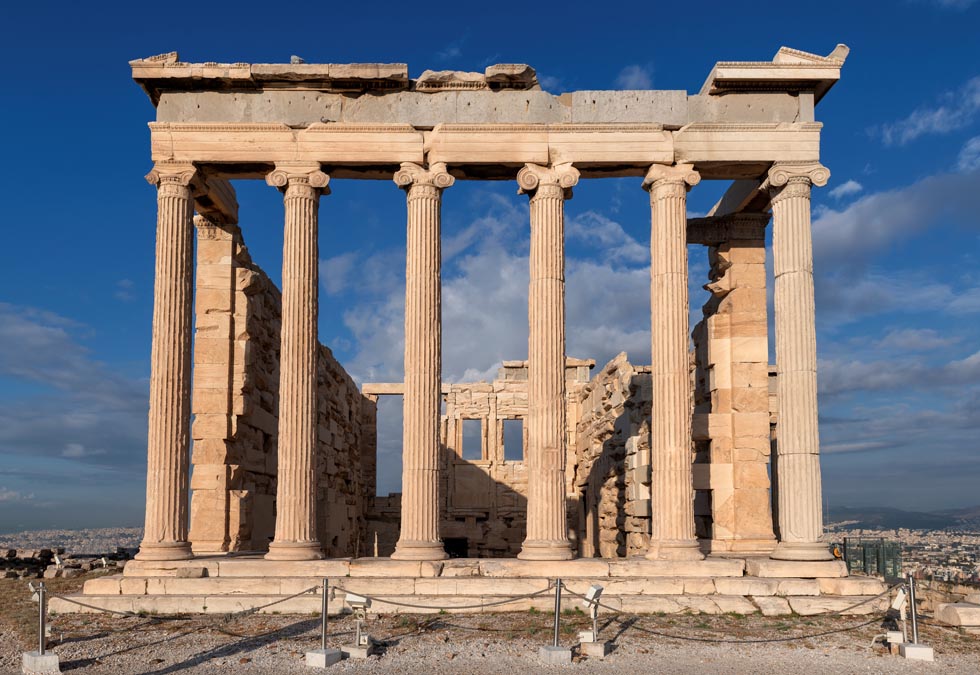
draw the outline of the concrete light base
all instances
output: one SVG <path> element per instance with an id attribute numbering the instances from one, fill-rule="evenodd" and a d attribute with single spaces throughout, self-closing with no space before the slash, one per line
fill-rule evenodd
<path id="1" fill-rule="evenodd" d="M 597 658 L 603 658 L 611 652 L 611 643 L 605 641 L 601 642 L 580 642 L 580 651 L 582 655 Z"/>
<path id="2" fill-rule="evenodd" d="M 373 641 L 371 640 L 367 646 L 349 645 L 343 646 L 341 649 L 342 653 L 348 658 L 353 659 L 366 659 L 370 656 L 376 653 L 376 647 Z"/>
<path id="3" fill-rule="evenodd" d="M 909 660 L 916 660 L 934 662 L 934 652 L 933 648 L 922 644 L 902 643 L 899 647 L 899 654 L 903 657 Z"/>
<path id="4" fill-rule="evenodd" d="M 59 657 L 56 653 L 47 652 L 42 655 L 37 652 L 29 652 L 22 655 L 22 673 L 25 675 L 48 675 L 61 674 Z"/>
<path id="5" fill-rule="evenodd" d="M 570 664 L 572 660 L 572 652 L 570 648 L 551 646 L 544 646 L 539 649 L 539 658 L 542 663 L 549 665 L 559 665 Z"/>
<path id="6" fill-rule="evenodd" d="M 321 668 L 325 668 L 341 661 L 342 657 L 342 652 L 338 649 L 317 649 L 306 653 L 306 664 L 308 667 Z"/>

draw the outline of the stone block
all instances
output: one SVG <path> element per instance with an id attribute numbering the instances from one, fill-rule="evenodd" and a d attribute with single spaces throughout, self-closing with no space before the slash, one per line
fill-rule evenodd
<path id="1" fill-rule="evenodd" d="M 866 615 L 883 611 L 889 606 L 889 600 L 886 596 L 873 601 L 871 597 L 855 596 L 836 596 L 823 595 L 806 597 L 790 596 L 786 597 L 794 613 L 804 616 L 834 612 L 842 612 L 847 615 Z M 862 603 L 862 599 L 868 601 Z"/>
<path id="2" fill-rule="evenodd" d="M 811 579 L 778 579 L 777 595 L 782 596 L 816 596 L 822 593 L 820 582 L 823 580 Z"/>
<path id="3" fill-rule="evenodd" d="M 759 609 L 764 616 L 775 616 L 788 615 L 792 613 L 789 603 L 785 598 L 776 596 L 765 596 L 763 597 L 753 597 L 752 601 Z"/>
<path id="4" fill-rule="evenodd" d="M 572 654 L 571 649 L 559 646 L 544 646 L 539 648 L 539 659 L 543 664 L 550 665 L 559 665 L 570 664 L 572 660 Z"/>
<path id="5" fill-rule="evenodd" d="M 728 578 L 720 578 L 715 580 L 715 586 L 719 594 L 730 595 L 753 596 L 772 596 L 776 594 L 778 585 L 777 581 L 773 579 L 763 579 L 752 577 L 732 577 Z"/>
<path id="6" fill-rule="evenodd" d="M 611 643 L 607 642 L 584 641 L 580 643 L 579 647 L 581 655 L 601 659 L 608 655 L 611 651 Z"/>
<path id="7" fill-rule="evenodd" d="M 745 565 L 746 573 L 751 576 L 763 577 L 802 578 L 838 578 L 847 576 L 846 562 L 840 560 L 824 561 L 788 561 L 757 557 L 746 558 Z"/>
<path id="8" fill-rule="evenodd" d="M 22 672 L 26 675 L 51 675 L 61 673 L 59 657 L 56 653 L 51 652 L 47 652 L 43 655 L 38 652 L 27 652 L 22 654 Z"/>
<path id="9" fill-rule="evenodd" d="M 887 589 L 884 582 L 876 578 L 866 577 L 850 576 L 843 578 L 822 578 L 817 580 L 820 594 L 847 596 L 852 595 L 876 595 Z M 799 593 L 791 593 L 795 596 Z"/>
<path id="10" fill-rule="evenodd" d="M 603 123 L 608 122 L 674 125 L 685 125 L 688 121 L 688 97 L 686 92 L 670 90 L 594 91 L 583 90 L 571 92 L 571 123 Z"/>
<path id="11" fill-rule="evenodd" d="M 609 560 L 609 577 L 739 577 L 743 575 L 744 565 L 743 561 L 738 559 L 710 558 L 694 561 L 657 561 L 639 558 L 623 560 Z"/>
<path id="12" fill-rule="evenodd" d="M 980 627 L 980 605 L 976 605 L 971 603 L 944 603 L 937 606 L 936 619 L 943 624 L 964 628 L 969 627 Z"/>
<path id="13" fill-rule="evenodd" d="M 550 579 L 559 577 L 566 578 L 584 577 L 593 578 L 600 578 L 609 576 L 610 563 L 603 560 L 581 558 L 567 561 L 530 561 L 511 559 L 485 559 L 480 561 L 480 568 L 483 576 L 495 578 L 504 577 L 520 578 L 525 577 L 536 577 Z"/>
<path id="14" fill-rule="evenodd" d="M 337 649 L 317 649 L 306 653 L 305 659 L 307 667 L 320 668 L 326 668 L 339 662 L 342 658 L 341 650 Z"/>
<path id="15" fill-rule="evenodd" d="M 350 561 L 349 568 L 350 577 L 419 577 L 421 573 L 421 565 L 420 561 L 394 560 L 386 558 L 363 558 Z"/>

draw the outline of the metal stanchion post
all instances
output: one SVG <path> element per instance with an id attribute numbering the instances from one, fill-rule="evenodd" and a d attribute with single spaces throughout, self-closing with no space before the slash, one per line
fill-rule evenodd
<path id="1" fill-rule="evenodd" d="M 322 578 L 322 595 L 321 612 L 322 616 L 321 625 L 321 650 L 326 650 L 327 627 L 328 615 L 328 578 Z"/>
<path id="2" fill-rule="evenodd" d="M 340 661 L 342 657 L 341 649 L 327 649 L 327 631 L 329 600 L 329 582 L 328 578 L 322 578 L 321 591 L 321 644 L 320 649 L 311 651 L 306 653 L 306 664 L 311 667 L 324 668 L 334 664 Z"/>
<path id="3" fill-rule="evenodd" d="M 38 595 L 39 617 L 38 625 L 39 629 L 38 636 L 39 640 L 38 653 L 41 657 L 45 655 L 46 639 L 46 589 L 43 581 L 39 583 Z"/>
<path id="4" fill-rule="evenodd" d="M 566 664 L 571 662 L 571 649 L 559 646 L 560 617 L 562 586 L 562 582 L 561 578 L 557 578 L 555 582 L 554 621 L 554 625 L 553 644 L 549 646 L 544 646 L 539 649 L 539 657 L 545 664 Z"/>
<path id="5" fill-rule="evenodd" d="M 934 661 L 934 652 L 932 648 L 923 644 L 919 644 L 915 580 L 913 573 L 910 572 L 907 576 L 908 594 L 908 606 L 911 619 L 912 637 L 912 643 L 902 643 L 899 647 L 899 651 L 900 655 L 907 659 L 921 660 L 926 661 Z"/>
<path id="6" fill-rule="evenodd" d="M 916 601 L 915 580 L 913 574 L 909 572 L 908 576 L 909 594 L 909 600 L 912 631 L 912 644 L 919 644 L 918 636 L 917 613 Z"/>
<path id="7" fill-rule="evenodd" d="M 556 579 L 554 615 L 554 631 L 553 646 L 557 648 L 559 645 L 559 632 L 560 610 L 562 587 L 562 582 L 561 578 Z"/>
<path id="8" fill-rule="evenodd" d="M 44 583 L 40 582 L 36 591 L 31 587 L 36 596 L 38 603 L 38 650 L 34 652 L 27 652 L 22 654 L 22 672 L 29 673 L 35 673 L 39 675 L 53 675 L 61 672 L 60 667 L 59 656 L 55 653 L 46 653 L 46 618 L 47 590 Z"/>

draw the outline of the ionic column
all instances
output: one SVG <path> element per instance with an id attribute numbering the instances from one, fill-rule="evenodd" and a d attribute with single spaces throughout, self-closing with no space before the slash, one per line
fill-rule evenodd
<path id="1" fill-rule="evenodd" d="M 530 196 L 530 223 L 531 231 L 529 305 L 528 392 L 529 399 L 527 460 L 528 472 L 527 533 L 519 558 L 527 560 L 564 560 L 574 557 L 567 533 L 565 493 L 566 434 L 564 259 L 564 200 L 571 197 L 571 188 L 578 182 L 579 172 L 570 163 L 547 167 L 528 164 L 517 175 L 520 191 Z"/>
<path id="2" fill-rule="evenodd" d="M 777 163 L 770 169 L 767 182 L 773 211 L 773 257 L 775 277 L 774 291 L 777 388 L 779 411 L 776 467 L 779 541 L 770 557 L 782 560 L 832 560 L 827 546 L 818 542 L 823 530 L 821 503 L 816 367 L 816 345 L 810 202 L 811 185 L 824 186 L 829 178 L 829 171 L 818 163 Z"/>
<path id="3" fill-rule="evenodd" d="M 446 170 L 445 164 L 435 164 L 427 170 L 415 164 L 403 162 L 393 181 L 407 192 L 407 234 L 405 323 L 402 504 L 400 537 L 392 554 L 393 559 L 416 560 L 439 560 L 447 557 L 439 533 L 439 501 L 441 377 L 441 254 L 440 215 L 442 190 L 453 184 L 454 179 Z"/>
<path id="4" fill-rule="evenodd" d="M 647 558 L 657 560 L 697 560 L 703 558 L 695 536 L 692 471 L 692 407 L 689 359 L 689 321 L 686 194 L 689 188 L 701 180 L 691 165 L 653 165 L 646 174 L 642 187 L 650 193 L 651 215 L 651 302 L 652 382 L 651 459 L 651 538 Z"/>
<path id="5" fill-rule="evenodd" d="M 322 558 L 321 546 L 316 533 L 316 484 L 315 475 L 317 436 L 317 354 L 319 347 L 317 332 L 318 298 L 318 202 L 321 194 L 327 193 L 328 176 L 321 171 L 319 165 L 299 164 L 295 165 L 277 164 L 276 169 L 267 176 L 267 183 L 284 191 L 285 221 L 283 253 L 278 439 L 277 507 L 275 535 L 265 558 L 275 560 L 305 560 Z"/>
<path id="6" fill-rule="evenodd" d="M 193 558 L 188 540 L 188 489 L 190 434 L 190 394 L 193 279 L 193 206 L 191 184 L 198 172 L 192 163 L 158 162 L 146 178 L 158 189 L 158 206 L 151 359 L 150 396 L 147 456 L 146 512 L 144 536 L 137 558 L 143 560 L 179 560 Z"/>

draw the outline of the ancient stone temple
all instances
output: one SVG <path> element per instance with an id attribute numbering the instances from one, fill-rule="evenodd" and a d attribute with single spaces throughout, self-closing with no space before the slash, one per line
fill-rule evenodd
<path id="1" fill-rule="evenodd" d="M 580 592 L 596 581 L 607 586 L 607 600 L 631 610 L 800 613 L 847 607 L 883 589 L 877 580 L 851 579 L 822 542 L 810 189 L 827 184 L 815 107 L 838 79 L 848 51 L 842 44 L 825 57 L 783 47 L 767 62 L 718 62 L 695 95 L 682 90 L 544 92 L 529 65 L 501 64 L 476 73 L 426 71 L 413 80 L 405 64 L 190 64 L 171 53 L 131 62 L 133 76 L 157 107 L 149 138 L 158 205 L 145 539 L 124 575 L 88 581 L 84 592 L 128 610 L 221 612 L 265 603 L 334 576 L 353 592 L 462 605 L 540 590 L 556 575 Z M 441 206 L 462 180 L 508 180 L 529 200 L 528 360 L 504 362 L 493 382 L 444 383 L 441 370 Z M 329 222 L 331 177 L 389 181 L 404 193 L 407 230 L 404 381 L 357 383 L 317 338 L 319 213 Z M 650 201 L 651 351 L 598 365 L 585 354 L 565 353 L 564 204 L 578 190 L 603 177 L 635 178 L 636 198 Z M 283 195 L 282 289 L 254 264 L 245 245 L 249 216 L 239 213 L 232 181 L 262 180 Z M 401 492 L 376 495 L 378 398 L 404 397 Z M 689 327 L 689 244 L 703 245 L 711 270 L 702 321 Z M 687 218 L 686 195 L 707 180 L 728 180 L 732 185 L 705 218 Z M 766 264 L 774 269 L 774 336 L 768 336 Z M 320 601 L 312 595 L 293 598 L 275 611 L 316 611 Z M 539 596 L 499 606 L 504 610 L 551 602 Z M 772 261 L 767 261 L 766 230 L 772 228 Z"/>

